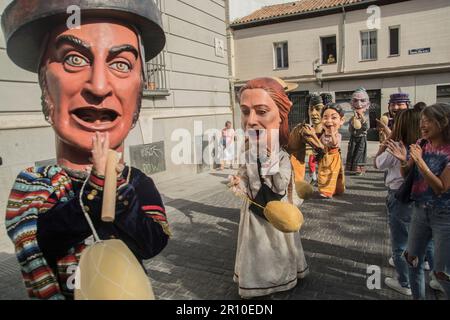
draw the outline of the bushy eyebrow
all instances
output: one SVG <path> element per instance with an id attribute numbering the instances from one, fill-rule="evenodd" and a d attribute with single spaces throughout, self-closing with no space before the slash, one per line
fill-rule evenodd
<path id="1" fill-rule="evenodd" d="M 132 52 L 137 60 L 139 56 L 139 53 L 137 49 L 134 46 L 126 44 L 124 45 L 122 45 L 114 47 L 109 50 L 109 57 L 116 56 L 123 52 Z"/>
<path id="2" fill-rule="evenodd" d="M 65 44 L 68 44 L 88 51 L 91 52 L 91 46 L 84 41 L 72 35 L 62 35 L 56 39 L 56 48 L 58 48 Z"/>
<path id="3" fill-rule="evenodd" d="M 82 50 L 87 51 L 91 54 L 93 54 L 91 48 L 93 47 L 81 39 L 75 36 L 71 35 L 64 35 L 57 38 L 56 43 L 56 48 L 58 48 L 65 44 L 68 44 Z M 139 57 L 139 51 L 135 47 L 131 45 L 125 44 L 126 45 L 121 45 L 113 47 L 109 51 L 109 57 L 115 56 L 123 52 L 130 52 L 134 55 L 136 59 Z"/>

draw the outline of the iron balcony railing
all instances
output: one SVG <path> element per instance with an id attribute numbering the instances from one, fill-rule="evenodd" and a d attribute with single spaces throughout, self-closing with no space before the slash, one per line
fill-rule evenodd
<path id="1" fill-rule="evenodd" d="M 168 92 L 167 77 L 167 72 L 165 60 L 165 56 L 164 51 L 149 62 L 147 63 L 146 67 L 147 77 L 147 81 L 145 85 L 145 90 L 150 92 L 157 91 L 161 91 Z"/>

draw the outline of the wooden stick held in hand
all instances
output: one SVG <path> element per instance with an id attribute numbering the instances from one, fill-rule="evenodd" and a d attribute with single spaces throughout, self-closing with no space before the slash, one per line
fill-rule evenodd
<path id="1" fill-rule="evenodd" d="M 107 222 L 113 222 L 115 218 L 116 197 L 117 187 L 117 173 L 116 168 L 120 158 L 118 153 L 113 150 L 109 150 L 107 160 L 105 172 L 105 181 L 103 193 L 102 214 L 101 212 L 102 221 Z"/>

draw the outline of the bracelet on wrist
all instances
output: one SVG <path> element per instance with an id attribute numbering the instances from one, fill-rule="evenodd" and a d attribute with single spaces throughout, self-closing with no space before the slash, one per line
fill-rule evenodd
<path id="1" fill-rule="evenodd" d="M 423 167 L 423 171 L 427 173 L 432 173 L 432 171 L 428 168 L 430 167 L 427 166 Z"/>

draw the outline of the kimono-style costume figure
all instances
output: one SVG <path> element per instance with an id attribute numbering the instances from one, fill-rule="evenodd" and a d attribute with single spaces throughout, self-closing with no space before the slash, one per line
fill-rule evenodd
<path id="1" fill-rule="evenodd" d="M 317 138 L 320 139 L 323 132 L 321 121 L 321 113 L 324 107 L 333 103 L 333 96 L 329 93 L 321 93 L 320 96 L 322 98 L 323 104 L 316 105 L 310 106 L 308 112 L 311 124 L 314 127 Z M 322 155 L 322 151 L 321 146 L 314 146 L 307 153 L 309 155 L 309 159 L 308 163 L 311 177 L 312 177 L 311 183 L 314 185 L 317 185 L 317 174 L 318 162 Z"/>
<path id="2" fill-rule="evenodd" d="M 277 292 L 288 290 L 296 286 L 297 280 L 305 277 L 308 272 L 308 266 L 305 259 L 299 232 L 291 233 L 283 233 L 270 224 L 265 218 L 254 213 L 250 208 L 250 200 L 245 200 L 242 206 L 241 210 L 235 267 L 234 281 L 238 283 L 240 296 L 246 298 L 268 295 Z M 292 104 L 288 99 L 281 86 L 270 78 L 260 78 L 249 81 L 240 91 L 240 100 L 242 112 L 242 121 L 244 128 L 267 129 L 280 127 L 280 144 L 286 144 L 288 138 L 287 117 Z M 272 192 L 281 196 L 281 201 L 289 201 L 295 204 L 295 193 L 292 169 L 288 153 L 282 147 L 277 154 L 272 154 L 271 158 L 273 162 L 270 168 L 277 167 L 278 169 L 272 172 L 263 170 L 259 172 L 257 163 L 250 161 L 239 170 L 238 176 L 240 179 L 239 188 L 253 200 L 264 183 Z M 267 123 L 266 118 L 262 117 L 258 121 L 258 116 L 252 120 L 246 116 L 254 112 L 253 107 L 259 108 L 260 103 L 271 105 L 272 109 L 267 112 L 281 118 L 281 126 L 276 118 L 272 123 Z"/>
<path id="3" fill-rule="evenodd" d="M 367 158 L 367 133 L 369 129 L 369 123 L 364 114 L 370 105 L 370 101 L 367 92 L 362 87 L 354 92 L 351 103 L 355 114 L 350 120 L 349 125 L 350 139 L 348 147 L 346 163 L 346 169 L 347 171 L 359 174 L 363 174 L 365 170 L 365 165 Z"/>
<path id="4" fill-rule="evenodd" d="M 138 170 L 125 165 L 118 167 L 115 219 L 111 224 L 101 221 L 101 209 L 105 179 L 106 153 L 110 149 L 123 154 L 124 140 L 139 117 L 142 90 L 145 77 L 143 72 L 145 63 L 161 51 L 165 43 L 159 11 L 153 1 L 135 0 L 132 5 L 126 1 L 90 0 L 53 0 L 39 1 L 15 0 L 5 10 L 2 16 L 2 25 L 9 57 L 20 67 L 39 74 L 39 81 L 42 91 L 43 112 L 56 134 L 57 165 L 24 169 L 18 176 L 9 197 L 6 214 L 6 229 L 14 245 L 29 298 L 38 299 L 72 299 L 74 291 L 74 275 L 82 250 L 92 242 L 93 230 L 89 224 L 91 222 L 100 239 L 121 239 L 140 262 L 155 256 L 166 246 L 170 233 L 165 211 L 159 192 L 151 179 Z M 81 10 L 81 26 L 70 28 L 66 22 L 71 19 L 66 8 L 76 4 Z"/>
<path id="5" fill-rule="evenodd" d="M 320 139 L 324 147 L 324 154 L 319 162 L 318 185 L 318 189 L 321 196 L 325 198 L 331 198 L 335 195 L 343 194 L 345 190 L 345 178 L 342 161 L 340 143 L 341 145 L 341 135 L 337 132 L 344 122 L 344 113 L 339 104 L 331 104 L 323 109 L 322 114 L 322 124 L 324 128 L 324 131 Z"/>
<path id="6" fill-rule="evenodd" d="M 308 157 L 308 163 L 313 184 L 317 181 L 316 172 L 316 168 L 317 160 L 315 156 L 318 150 L 322 148 L 319 140 L 322 129 L 321 126 L 321 112 L 324 107 L 324 99 L 328 104 L 331 99 L 328 94 L 323 94 L 313 94 L 308 97 L 308 114 L 311 125 L 309 127 L 302 124 L 297 125 L 291 132 L 288 149 L 289 153 L 291 153 L 291 164 L 293 168 L 295 180 L 296 182 L 305 180 L 306 166 L 305 161 L 305 157 Z"/>

